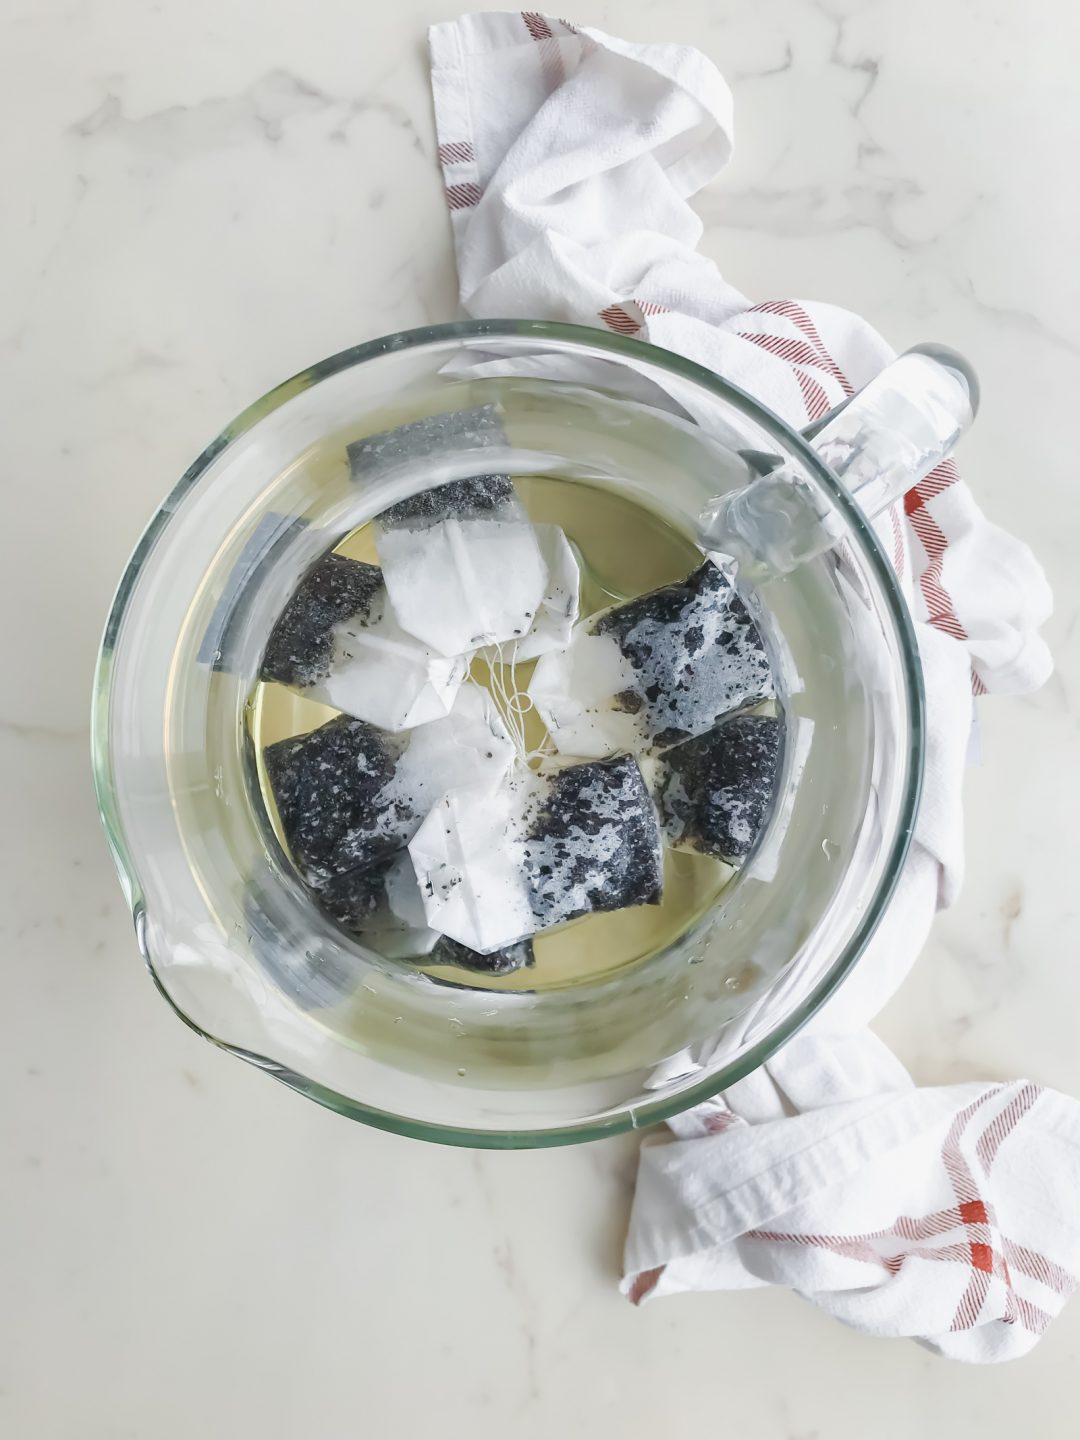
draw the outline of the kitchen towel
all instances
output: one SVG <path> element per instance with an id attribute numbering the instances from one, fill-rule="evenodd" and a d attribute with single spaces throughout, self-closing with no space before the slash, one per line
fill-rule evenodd
<path id="1" fill-rule="evenodd" d="M 879 1335 L 909 1336 L 954 1357 L 987 1362 L 1027 1351 L 1080 1280 L 1080 1231 L 1073 1214 L 1080 1173 L 1080 1104 L 1026 1081 L 919 1089 L 867 1025 L 903 979 L 924 942 L 935 911 L 954 898 L 962 873 L 961 783 L 972 731 L 974 694 L 1030 691 L 1046 681 L 1052 662 L 1038 631 L 1052 604 L 1045 579 L 1027 547 L 986 520 L 950 459 L 875 523 L 912 608 L 926 682 L 928 721 L 926 785 L 909 858 L 892 904 L 853 975 L 796 1038 L 740 1084 L 670 1122 L 670 1133 L 643 1144 L 622 1287 L 635 1302 L 685 1290 L 787 1285 L 851 1326 Z M 873 377 L 894 353 L 866 321 L 833 305 L 787 299 L 750 303 L 697 248 L 703 228 L 688 199 L 715 176 L 732 154 L 732 96 L 717 69 L 699 52 L 677 45 L 631 43 L 534 12 L 471 14 L 430 30 L 438 150 L 456 248 L 462 306 L 472 315 L 555 319 L 599 326 L 679 352 L 735 381 L 797 428 L 819 418 Z"/>

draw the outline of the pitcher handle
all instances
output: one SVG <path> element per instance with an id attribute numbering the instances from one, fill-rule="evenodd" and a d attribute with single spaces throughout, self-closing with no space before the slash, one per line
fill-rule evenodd
<path id="1" fill-rule="evenodd" d="M 902 354 L 855 395 L 801 432 L 869 519 L 891 506 L 947 457 L 973 420 L 978 408 L 979 387 L 973 368 L 957 352 L 939 344 L 922 344 Z M 736 559 L 742 572 L 757 580 L 788 572 L 832 546 L 841 537 L 842 521 L 824 496 L 788 467 L 783 465 L 708 503 L 699 520 L 699 541 L 709 550 Z"/>

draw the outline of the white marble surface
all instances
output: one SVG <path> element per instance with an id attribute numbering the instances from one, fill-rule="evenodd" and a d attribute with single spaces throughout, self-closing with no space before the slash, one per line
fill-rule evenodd
<path id="1" fill-rule="evenodd" d="M 899 1440 L 917 1436 L 1074 1436 L 1080 1304 L 1065 1312 L 1029 1360 L 981 1373 L 847 1333 L 786 1293 L 680 1298 L 634 1312 L 614 1289 L 634 1163 L 633 1138 L 565 1152 L 481 1155 L 421 1146 L 349 1125 L 203 1044 L 172 1019 L 144 977 L 96 819 L 88 777 L 86 711 L 93 658 L 114 580 L 154 503 L 221 424 L 281 377 L 358 339 L 454 313 L 453 275 L 427 96 L 424 26 L 454 11 L 444 0 L 368 6 L 353 0 L 8 0 L 3 8 L 0 316 L 3 694 L 0 698 L 3 1001 L 0 1005 L 0 1433 L 22 1440 L 109 1440 L 438 1434 L 445 1437 L 736 1436 L 740 1440 Z M 992 514 L 1035 544 L 1057 589 L 1057 678 L 1033 700 L 984 704 L 984 766 L 969 778 L 969 875 L 964 893 L 880 1027 L 922 1080 L 1025 1075 L 1079 1093 L 1076 849 L 1080 836 L 1080 593 L 1074 421 L 1080 379 L 1077 190 L 1080 112 L 1074 74 L 1080 19 L 1070 0 L 768 0 L 583 0 L 570 15 L 628 35 L 697 42 L 718 60 L 735 86 L 740 145 L 726 180 L 701 198 L 709 250 L 749 293 L 818 295 L 862 310 L 899 344 L 945 338 L 972 356 L 984 380 L 983 414 L 961 458 Z"/>

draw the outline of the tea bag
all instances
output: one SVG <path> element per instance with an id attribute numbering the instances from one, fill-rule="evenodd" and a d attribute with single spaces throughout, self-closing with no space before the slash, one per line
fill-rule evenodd
<path id="1" fill-rule="evenodd" d="M 485 956 L 451 940 L 427 926 L 422 900 L 408 852 L 399 850 L 358 869 L 336 876 L 318 889 L 321 906 L 346 929 L 387 958 L 405 959 L 432 965 L 456 966 L 479 973 L 505 974 L 535 963 L 529 939 Z"/>
<path id="2" fill-rule="evenodd" d="M 547 572 L 534 531 L 512 489 L 508 476 L 484 476 L 440 486 L 417 499 L 431 498 L 432 509 L 413 512 L 402 522 L 387 523 L 388 512 L 380 517 L 377 547 L 394 608 L 403 628 L 446 657 L 481 647 L 521 639 L 529 629 L 546 590 Z"/>
<path id="3" fill-rule="evenodd" d="M 363 438 L 347 445 L 347 453 L 353 479 L 367 477 L 413 459 L 433 458 L 465 443 L 472 449 L 503 448 L 508 442 L 499 407 L 494 404 L 485 405 L 428 416 Z"/>
<path id="4" fill-rule="evenodd" d="M 405 797 L 416 816 L 423 817 L 448 789 L 471 785 L 483 793 L 493 793 L 510 773 L 518 752 L 490 696 L 480 687 L 469 682 L 462 687 L 448 716 L 412 730 L 397 769 L 392 791 Z"/>
<path id="5" fill-rule="evenodd" d="M 479 973 L 502 975 L 535 965 L 535 958 L 531 939 L 526 939 L 488 954 L 483 955 L 442 935 L 431 954 L 429 963 L 453 965 Z"/>
<path id="6" fill-rule="evenodd" d="M 321 889 L 320 898 L 324 908 L 346 929 L 351 931 L 379 953 L 392 958 L 420 959 L 429 955 L 442 937 L 427 927 L 422 903 L 407 851 L 400 850 L 363 869 L 347 873 Z"/>
<path id="7" fill-rule="evenodd" d="M 768 810 L 768 831 L 754 847 L 753 856 L 747 865 L 745 875 L 766 883 L 775 879 L 779 869 L 782 852 L 800 791 L 800 783 L 810 756 L 815 730 L 814 720 L 788 712 L 783 718 L 783 734 L 780 757 L 775 774 L 773 799 Z"/>
<path id="8" fill-rule="evenodd" d="M 394 919 L 410 929 L 419 932 L 426 929 L 427 921 L 422 896 L 408 852 L 403 850 L 394 860 L 387 872 L 385 880 L 385 890 L 388 907 Z M 432 949 L 440 937 L 436 931 L 426 931 L 432 938 L 419 953 L 426 953 Z"/>
<path id="9" fill-rule="evenodd" d="M 304 692 L 309 697 L 392 732 L 435 720 L 448 712 L 468 670 L 469 656 L 448 658 L 433 652 L 400 627 L 390 606 L 382 572 L 376 567 L 332 553 L 321 558 L 300 583 L 271 632 L 260 673 L 263 680 L 274 680 Z"/>
<path id="10" fill-rule="evenodd" d="M 572 766 L 540 779 L 528 813 L 523 850 L 525 875 L 539 929 L 589 913 L 660 903 L 663 877 L 661 838 L 656 812 L 638 763 L 626 755 L 609 760 Z"/>
<path id="11" fill-rule="evenodd" d="M 446 793 L 409 844 L 429 926 L 484 955 L 512 945 L 539 930 L 591 912 L 659 902 L 662 885 L 661 837 L 654 807 L 637 762 L 624 755 L 608 761 L 569 767 L 548 776 L 527 774 L 485 796 L 472 787 Z"/>
<path id="12" fill-rule="evenodd" d="M 376 518 L 376 546 L 395 613 L 403 629 L 446 657 L 456 656 L 483 646 L 521 639 L 529 629 L 544 596 L 547 573 L 535 533 L 506 473 L 489 473 L 437 484 L 388 508 Z M 506 437 L 496 407 L 485 406 L 413 422 L 350 444 L 347 449 L 353 479 L 364 480 L 412 460 L 437 458 L 466 441 L 471 449 L 506 445 Z"/>
<path id="13" fill-rule="evenodd" d="M 708 559 L 685 580 L 610 609 L 576 626 L 567 648 L 541 656 L 527 691 L 559 751 L 567 754 L 601 757 L 622 750 L 657 753 L 712 728 L 725 714 L 773 695 L 769 663 L 760 635 L 728 578 Z"/>
<path id="14" fill-rule="evenodd" d="M 315 888 L 325 888 L 331 881 L 352 871 L 375 868 L 406 843 L 418 819 L 392 795 L 391 785 L 406 742 L 359 719 L 341 716 L 309 733 L 268 746 L 263 759 L 287 844 L 304 878 Z M 350 886 L 363 884 L 360 878 L 344 883 L 340 906 L 348 906 Z M 368 902 L 361 892 L 358 903 L 365 908 Z"/>
<path id="15" fill-rule="evenodd" d="M 410 857 L 406 851 L 395 858 L 386 875 L 385 888 L 391 919 L 368 934 L 372 943 L 385 954 L 393 956 L 426 957 L 428 964 L 451 965 L 483 973 L 505 974 L 535 963 L 531 941 L 527 940 L 488 955 L 482 955 L 427 927 L 423 901 Z"/>
<path id="16" fill-rule="evenodd" d="M 433 934 L 429 944 L 425 927 L 414 928 L 403 924 L 390 912 L 386 888 L 388 874 L 398 853 L 388 846 L 385 852 L 375 854 L 364 864 L 315 885 L 322 907 L 343 927 L 357 934 L 378 933 L 384 930 L 399 933 L 410 947 L 417 946 L 417 953 L 426 953 L 439 937 Z"/>
<path id="17" fill-rule="evenodd" d="M 494 791 L 514 761 L 515 748 L 487 695 L 472 684 L 463 686 L 449 715 L 396 736 L 355 718 L 340 716 L 306 735 L 266 747 L 265 766 L 289 848 L 308 884 L 327 893 L 327 906 L 342 923 L 356 924 L 377 912 L 382 896 L 382 879 L 394 854 L 406 845 L 436 800 L 451 787 L 467 785 L 483 794 Z"/>
<path id="18" fill-rule="evenodd" d="M 530 660 L 567 645 L 579 613 L 580 570 L 574 552 L 561 527 L 551 524 L 541 524 L 534 527 L 542 558 L 547 568 L 547 584 L 529 630 L 511 651 L 515 662 Z"/>
<path id="19" fill-rule="evenodd" d="M 729 718 L 705 734 L 667 750 L 658 764 L 657 800 L 664 830 L 674 848 L 693 850 L 732 863 L 746 858 L 769 814 L 778 777 L 783 723 L 775 716 L 746 714 Z"/>
<path id="20" fill-rule="evenodd" d="M 485 955 L 525 939 L 536 930 L 528 889 L 525 883 L 521 847 L 521 813 L 516 787 L 506 785 L 493 796 L 473 787 L 451 790 L 442 796 L 409 843 L 409 852 L 419 884 L 428 925 L 456 942 Z"/>

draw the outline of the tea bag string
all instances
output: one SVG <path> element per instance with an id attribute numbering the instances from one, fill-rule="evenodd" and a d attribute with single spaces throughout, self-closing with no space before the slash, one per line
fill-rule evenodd
<path id="1" fill-rule="evenodd" d="M 507 653 L 502 642 L 493 642 L 489 647 L 489 653 L 483 657 L 488 670 L 490 692 L 500 716 L 507 729 L 520 762 L 530 768 L 544 759 L 552 749 L 550 737 L 546 732 L 539 746 L 529 747 L 526 738 L 526 716 L 535 708 L 531 697 L 518 686 L 516 672 L 519 641 L 514 639 Z M 492 651 L 496 658 L 491 658 Z"/>

